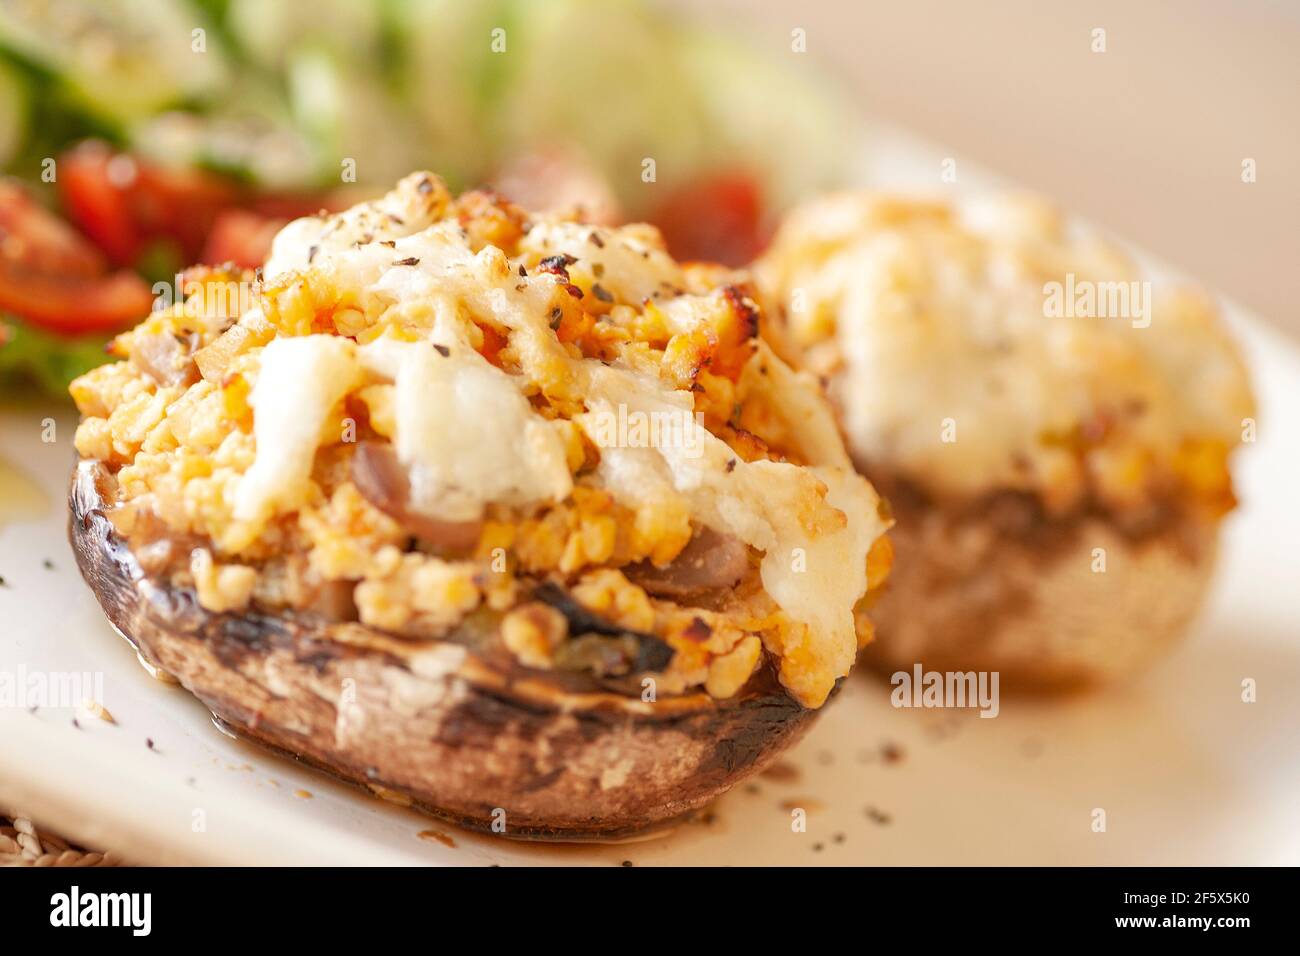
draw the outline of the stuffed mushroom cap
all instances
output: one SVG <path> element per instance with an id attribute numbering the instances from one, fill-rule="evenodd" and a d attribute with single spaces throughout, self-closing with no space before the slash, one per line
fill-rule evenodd
<path id="1" fill-rule="evenodd" d="M 864 607 L 888 567 L 887 518 L 871 485 L 855 473 L 824 399 L 758 337 L 759 312 L 741 278 L 718 267 L 675 263 L 651 226 L 608 227 L 530 214 L 488 192 L 452 197 L 437 176 L 417 172 L 376 202 L 286 225 L 257 274 L 211 267 L 187 273 L 183 299 L 114 341 L 119 361 L 82 376 L 70 389 L 82 413 L 72 532 L 84 570 L 120 630 L 167 663 L 195 693 L 233 713 L 236 726 L 354 779 L 386 782 L 423 805 L 481 825 L 492 797 L 474 789 L 489 777 L 527 807 L 528 833 L 623 832 L 698 804 L 767 760 L 833 691 L 871 631 Z M 286 662 L 267 668 L 278 648 L 301 666 L 312 649 L 377 668 L 360 681 L 378 723 L 422 728 L 409 744 L 418 750 L 449 717 L 447 699 L 486 694 L 520 709 L 495 738 L 487 705 L 457 721 L 487 721 L 456 782 L 442 769 L 455 753 L 415 753 L 399 768 L 365 767 L 364 752 L 342 761 L 328 731 L 359 688 L 332 665 L 309 679 Z M 567 768 L 537 722 L 612 706 L 622 745 L 606 731 L 578 734 L 618 767 L 620 748 L 638 768 L 671 758 L 652 786 L 645 774 L 596 774 L 589 754 Z M 330 705 L 310 721 L 296 711 L 266 722 L 230 687 L 214 689 L 219 633 L 244 628 L 257 652 L 238 657 L 246 679 L 291 701 L 310 693 Z M 440 687 L 421 723 L 402 722 L 379 699 L 397 694 L 392 666 Z M 493 749 L 516 753 L 522 768 L 546 762 L 545 786 L 512 771 L 487 774 Z M 738 758 L 716 761 L 717 735 L 750 741 Z M 444 663 L 423 677 L 408 662 L 432 656 Z M 603 790 L 640 788 L 646 798 L 613 800 Z M 674 724 L 672 751 L 656 752 Z"/>
<path id="2" fill-rule="evenodd" d="M 779 351 L 826 381 L 856 463 L 896 506 L 899 567 L 876 617 L 882 631 L 877 653 L 897 665 L 922 658 L 959 666 L 999 666 L 1057 684 L 1131 670 L 1182 627 L 1194 609 L 1212 562 L 1216 523 L 1234 504 L 1228 456 L 1253 427 L 1254 403 L 1242 359 L 1208 298 L 1196 290 L 1153 281 L 1102 240 L 1070 227 L 1050 204 L 1025 196 L 965 204 L 858 192 L 822 198 L 793 211 L 754 271 Z"/>

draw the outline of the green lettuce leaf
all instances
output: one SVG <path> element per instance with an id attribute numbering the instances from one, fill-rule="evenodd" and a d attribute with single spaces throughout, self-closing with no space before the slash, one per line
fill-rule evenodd
<path id="1" fill-rule="evenodd" d="M 34 389 L 49 395 L 66 395 L 68 385 L 74 378 L 111 360 L 104 350 L 111 336 L 101 334 L 70 337 L 53 334 L 25 324 L 18 319 L 0 314 L 0 325 L 4 326 L 0 348 L 0 392 L 11 394 Z"/>

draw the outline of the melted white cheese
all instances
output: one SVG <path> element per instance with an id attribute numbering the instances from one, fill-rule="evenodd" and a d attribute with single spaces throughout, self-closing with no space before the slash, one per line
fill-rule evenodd
<path id="1" fill-rule="evenodd" d="M 260 368 L 249 401 L 254 413 L 255 462 L 237 485 L 233 514 L 239 521 L 263 522 L 274 510 L 293 506 L 309 477 L 326 418 L 340 400 L 360 382 L 352 341 L 332 335 L 314 335 L 302 337 L 273 339 L 260 353 Z"/>
<path id="2" fill-rule="evenodd" d="M 400 342 L 384 338 L 359 349 L 364 364 L 395 382 L 395 445 L 399 459 L 409 467 L 412 506 L 421 511 L 452 522 L 479 519 L 487 503 L 518 505 L 563 500 L 573 488 L 564 447 L 556 427 L 536 414 L 511 377 L 461 342 L 442 343 L 432 342 Z"/>
<path id="3" fill-rule="evenodd" d="M 270 282 L 292 271 L 300 271 L 314 265 L 319 257 L 322 261 L 334 252 L 369 249 L 392 252 L 380 243 L 418 234 L 441 219 L 449 197 L 440 180 L 428 174 L 418 174 L 403 181 L 402 188 L 371 202 L 361 204 L 334 215 L 306 217 L 288 223 L 274 238 L 270 255 L 262 270 L 264 279 Z"/>
<path id="4" fill-rule="evenodd" d="M 620 301 L 636 305 L 656 294 L 663 295 L 679 289 L 686 283 L 681 267 L 662 247 L 657 233 L 644 226 L 632 226 L 616 229 L 562 221 L 538 223 L 520 242 L 522 253 L 535 253 L 539 258 L 563 253 L 577 260 L 568 268 L 572 275 L 589 277 Z"/>

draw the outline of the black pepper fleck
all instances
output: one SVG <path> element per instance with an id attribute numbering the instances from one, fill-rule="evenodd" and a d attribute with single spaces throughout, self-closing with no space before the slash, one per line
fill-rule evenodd
<path id="1" fill-rule="evenodd" d="M 393 265 L 400 266 L 414 266 L 419 264 L 420 260 L 416 257 L 408 257 L 397 261 Z"/>
<path id="2" fill-rule="evenodd" d="M 543 258 L 539 263 L 539 267 L 543 272 L 563 273 L 567 273 L 567 267 L 577 262 L 576 258 L 570 255 L 563 253 Z"/>
<path id="3" fill-rule="evenodd" d="M 447 358 L 450 354 L 450 350 L 447 346 L 439 344 L 434 344 L 434 349 L 442 356 Z"/>
<path id="4" fill-rule="evenodd" d="M 602 302 L 611 303 L 614 301 L 614 297 L 602 286 L 598 283 L 592 285 L 592 292 L 595 297 Z"/>
<path id="5" fill-rule="evenodd" d="M 737 463 L 737 459 L 731 458 L 727 463 L 725 467 L 726 472 L 729 473 L 733 472 L 735 468 Z"/>

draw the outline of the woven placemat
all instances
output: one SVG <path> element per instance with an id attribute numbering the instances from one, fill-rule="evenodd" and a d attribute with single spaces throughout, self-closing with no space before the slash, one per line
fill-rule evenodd
<path id="1" fill-rule="evenodd" d="M 0 811 L 0 866 L 20 866 L 95 867 L 124 865 L 114 852 L 89 851 L 71 844 L 56 835 L 40 829 L 26 816 Z"/>

